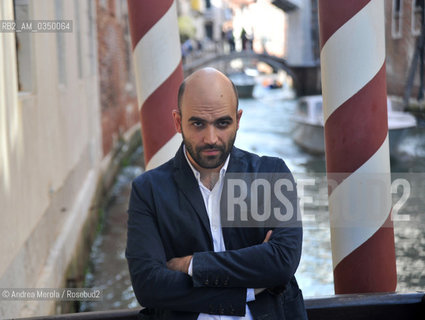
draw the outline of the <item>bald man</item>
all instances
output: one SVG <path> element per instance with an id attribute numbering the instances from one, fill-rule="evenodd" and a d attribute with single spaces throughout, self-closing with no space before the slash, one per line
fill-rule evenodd
<path id="1" fill-rule="evenodd" d="M 238 98 L 235 86 L 223 73 L 211 68 L 206 68 L 195 72 L 182 83 L 178 96 L 178 107 L 172 114 L 177 132 L 182 134 L 183 142 L 173 159 L 155 169 L 146 172 L 134 180 L 129 206 L 128 235 L 126 254 L 134 291 L 140 304 L 146 308 L 141 311 L 141 319 L 196 319 L 245 320 L 262 319 L 307 319 L 303 299 L 294 276 L 300 260 L 302 237 L 301 223 L 297 218 L 297 198 L 294 180 L 283 160 L 270 157 L 261 157 L 236 148 L 234 144 L 242 113 L 238 108 Z M 252 192 L 259 182 L 273 185 L 274 194 L 267 198 L 268 193 Z M 232 189 L 236 181 L 248 185 L 246 202 Z M 266 220 L 258 212 L 265 212 L 266 208 L 274 208 L 275 218 Z"/>

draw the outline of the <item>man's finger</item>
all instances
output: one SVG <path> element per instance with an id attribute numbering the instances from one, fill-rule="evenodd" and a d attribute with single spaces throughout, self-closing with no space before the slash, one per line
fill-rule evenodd
<path id="1" fill-rule="evenodd" d="M 166 266 L 167 264 L 167 268 L 173 270 L 173 265 L 174 259 L 170 259 L 172 260 L 167 261 Z"/>
<path id="2" fill-rule="evenodd" d="M 264 243 L 268 242 L 272 234 L 272 230 L 269 230 L 267 233 L 265 238 L 263 242 Z"/>

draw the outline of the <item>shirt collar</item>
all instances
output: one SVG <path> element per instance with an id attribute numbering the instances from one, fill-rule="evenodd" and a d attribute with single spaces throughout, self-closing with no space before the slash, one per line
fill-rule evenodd
<path id="1" fill-rule="evenodd" d="M 186 160 L 199 183 L 200 183 L 200 172 L 194 168 L 187 156 L 186 149 L 185 145 L 183 145 L 183 152 L 186 159 Z M 226 173 L 230 157 L 230 154 L 229 154 L 224 164 L 220 170 L 220 172 L 219 177 L 221 178 Z"/>

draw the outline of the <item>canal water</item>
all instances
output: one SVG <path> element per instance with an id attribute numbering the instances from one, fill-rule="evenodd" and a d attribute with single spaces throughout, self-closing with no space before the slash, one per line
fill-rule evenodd
<path id="1" fill-rule="evenodd" d="M 103 300 L 99 302 L 85 302 L 81 304 L 81 311 L 107 310 L 139 307 L 132 290 L 125 257 L 127 209 L 131 180 L 143 172 L 142 161 L 143 151 L 141 147 L 131 157 L 130 164 L 122 169 L 111 192 L 109 201 L 104 213 L 103 227 L 93 246 L 89 271 L 86 277 L 86 286 L 101 289 L 103 293 Z M 295 100 L 269 99 L 241 99 L 239 108 L 244 109 L 235 145 L 240 148 L 262 155 L 280 156 L 295 174 L 312 174 L 325 172 L 325 158 L 321 155 L 310 155 L 294 144 L 291 135 L 294 123 L 290 119 L 295 109 Z M 305 226 L 302 258 L 296 275 L 305 297 L 334 295 L 329 224 L 329 216 L 325 214 L 315 216 L 316 220 L 314 224 Z M 395 229 L 398 281 L 397 290 L 401 292 L 425 291 L 425 229 L 423 223 L 395 223 Z M 392 160 L 392 172 L 413 172 L 420 176 L 425 170 L 425 128 L 416 128 L 407 132 L 400 148 L 402 152 L 400 158 Z M 318 207 L 327 205 L 326 199 L 319 200 L 305 207 L 306 213 L 315 213 Z M 409 210 L 418 215 L 425 214 L 424 208 L 411 203 Z M 419 191 L 419 199 L 425 192 Z"/>

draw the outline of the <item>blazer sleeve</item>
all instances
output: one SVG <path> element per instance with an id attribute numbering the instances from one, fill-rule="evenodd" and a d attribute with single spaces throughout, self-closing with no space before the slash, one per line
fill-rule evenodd
<path id="1" fill-rule="evenodd" d="M 286 285 L 294 275 L 299 263 L 301 255 L 302 239 L 302 229 L 301 220 L 298 214 L 298 202 L 295 181 L 284 163 L 281 159 L 274 168 L 276 178 L 278 178 L 280 173 L 286 173 L 286 177 L 289 176 L 293 184 L 293 190 L 286 194 L 294 209 L 292 219 L 283 225 L 273 228 L 272 236 L 268 242 L 235 250 L 229 250 L 222 252 L 198 252 L 193 255 L 192 266 L 193 276 L 193 282 L 195 287 L 224 287 L 269 288 Z M 271 199 L 277 203 L 282 204 L 275 199 Z"/>
<path id="2" fill-rule="evenodd" d="M 137 184 L 133 182 L 128 211 L 128 230 L 126 254 L 132 283 L 135 294 L 140 304 L 145 307 L 152 308 L 160 308 L 178 311 L 244 316 L 245 312 L 246 300 L 246 288 L 194 288 L 192 278 L 184 273 L 167 269 L 165 252 L 157 226 L 152 201 L 152 189 L 148 179 L 140 179 Z"/>

